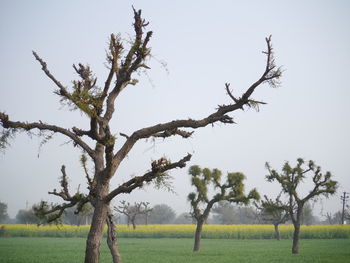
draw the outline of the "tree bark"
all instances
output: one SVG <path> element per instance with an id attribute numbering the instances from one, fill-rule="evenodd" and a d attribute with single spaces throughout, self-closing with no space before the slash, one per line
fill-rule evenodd
<path id="1" fill-rule="evenodd" d="M 279 225 L 278 224 L 274 224 L 275 236 L 276 240 L 280 240 L 280 236 Z"/>
<path id="2" fill-rule="evenodd" d="M 296 221 L 298 222 L 294 223 L 294 230 L 293 239 L 292 254 L 298 254 L 299 252 L 299 248 L 300 232 L 300 221 Z"/>
<path id="3" fill-rule="evenodd" d="M 107 230 L 107 243 L 111 253 L 113 261 L 113 263 L 122 263 L 122 260 L 120 255 L 118 246 L 117 241 L 117 236 L 114 222 L 114 218 L 112 213 L 109 207 L 107 217 L 108 232 Z"/>
<path id="4" fill-rule="evenodd" d="M 97 201 L 94 208 L 94 212 L 91 225 L 86 244 L 85 259 L 85 263 L 99 263 L 100 251 L 100 246 L 103 235 L 104 226 L 106 221 L 108 209 L 108 205 L 106 204 L 102 201 Z"/>
<path id="5" fill-rule="evenodd" d="M 195 235 L 195 240 L 193 250 L 195 252 L 200 250 L 201 236 L 203 226 L 204 222 L 204 220 L 199 220 L 198 219 L 197 224 Z"/>

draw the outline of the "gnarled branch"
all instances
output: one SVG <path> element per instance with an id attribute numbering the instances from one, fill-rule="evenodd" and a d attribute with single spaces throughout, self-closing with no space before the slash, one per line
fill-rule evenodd
<path id="1" fill-rule="evenodd" d="M 143 39 L 143 28 L 149 24 L 145 20 L 141 18 L 141 10 L 137 11 L 134 9 L 134 24 L 135 38 L 126 56 L 124 61 L 121 61 L 120 66 L 116 66 L 117 61 L 117 55 L 121 52 L 122 48 L 121 44 L 112 37 L 111 42 L 112 48 L 109 50 L 113 50 L 110 62 L 112 62 L 111 70 L 106 82 L 105 86 L 104 93 L 105 94 L 109 88 L 111 79 L 112 69 L 116 72 L 116 80 L 115 85 L 111 92 L 108 94 L 106 106 L 106 111 L 104 115 L 104 120 L 109 121 L 112 117 L 115 109 L 114 104 L 115 101 L 118 96 L 125 87 L 130 84 L 135 85 L 137 81 L 131 79 L 131 75 L 135 72 L 141 67 L 148 68 L 144 63 L 145 59 L 150 55 L 150 51 L 147 46 L 149 42 L 152 35 L 152 31 L 147 32 L 145 37 Z"/>
<path id="2" fill-rule="evenodd" d="M 271 42 L 271 36 L 266 39 L 267 47 L 267 51 L 264 52 L 267 56 L 265 69 L 259 80 L 253 83 L 240 98 L 235 98 L 229 88 L 230 84 L 226 83 L 225 86 L 227 92 L 229 96 L 234 102 L 234 104 L 224 105 L 220 105 L 215 112 L 202 119 L 195 120 L 191 119 L 185 120 L 177 120 L 148 127 L 136 131 L 130 136 L 126 137 L 127 139 L 125 143 L 115 155 L 114 158 L 115 165 L 118 166 L 118 164 L 128 153 L 139 139 L 143 139 L 151 137 L 155 135 L 163 135 L 157 137 L 166 137 L 167 132 L 174 131 L 184 128 L 190 128 L 195 129 L 219 122 L 227 124 L 235 123 L 232 117 L 227 114 L 242 108 L 245 104 L 250 107 L 256 107 L 260 104 L 265 104 L 265 102 L 258 101 L 250 99 L 250 97 L 258 86 L 268 81 L 273 87 L 277 85 L 277 81 L 281 77 L 282 73 L 281 69 L 276 67 L 273 55 L 273 50 Z M 182 134 L 174 133 L 180 135 Z"/>
<path id="3" fill-rule="evenodd" d="M 0 121 L 2 126 L 7 129 L 15 129 L 13 130 L 20 129 L 26 131 L 31 131 L 29 130 L 37 129 L 41 131 L 51 131 L 55 133 L 59 133 L 68 137 L 77 145 L 81 147 L 82 149 L 88 153 L 91 158 L 95 158 L 94 151 L 90 148 L 91 147 L 82 140 L 73 132 L 68 129 L 63 128 L 58 126 L 47 124 L 40 121 L 38 122 L 34 122 L 30 123 L 26 122 L 14 121 L 9 120 L 9 116 L 4 113 L 0 112 Z"/>
<path id="4" fill-rule="evenodd" d="M 142 176 L 138 176 L 134 177 L 128 181 L 119 186 L 108 194 L 105 198 L 105 202 L 109 202 L 116 196 L 122 193 L 129 193 L 135 189 L 142 187 L 145 183 L 150 182 L 154 179 L 168 171 L 175 168 L 181 168 L 185 167 L 187 162 L 191 159 L 192 155 L 188 153 L 186 156 L 177 162 L 172 163 L 162 158 L 152 163 L 152 167 L 151 171 L 147 172 Z"/>

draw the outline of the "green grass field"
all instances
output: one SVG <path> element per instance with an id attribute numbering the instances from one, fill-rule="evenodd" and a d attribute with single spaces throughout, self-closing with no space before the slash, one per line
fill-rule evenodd
<path id="1" fill-rule="evenodd" d="M 162 239 L 152 239 L 122 238 L 120 241 L 120 248 L 124 263 L 170 263 L 174 262 L 197 263 L 230 263 L 234 262 L 245 263 L 315 263 L 343 263 L 350 262 L 350 239 L 311 239 L 301 240 L 300 255 L 291 255 L 291 240 L 284 240 L 280 241 L 272 240 L 239 240 L 217 239 L 202 239 L 202 250 L 196 254 L 192 252 L 193 239 L 170 239 L 166 238 Z M 0 262 L 3 263 L 68 263 L 83 262 L 85 242 L 84 238 L 21 238 L 0 238 Z M 101 255 L 102 263 L 112 262 L 107 247 L 104 241 Z"/>

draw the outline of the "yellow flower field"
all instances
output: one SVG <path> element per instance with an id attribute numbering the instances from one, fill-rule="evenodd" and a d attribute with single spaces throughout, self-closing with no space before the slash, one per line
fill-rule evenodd
<path id="1" fill-rule="evenodd" d="M 89 229 L 89 225 L 80 226 L 64 225 L 46 225 L 42 226 L 30 225 L 0 225 L 0 236 L 9 236 L 14 237 L 18 236 L 25 237 L 86 237 Z M 202 236 L 203 238 L 234 239 L 274 239 L 274 229 L 272 225 L 204 225 Z M 142 238 L 193 238 L 195 230 L 195 225 L 137 225 L 136 231 L 126 225 L 117 225 L 117 233 L 119 237 Z M 318 239 L 341 238 L 350 238 L 350 225 L 314 225 L 310 226 L 302 226 L 301 231 L 301 238 Z M 280 225 L 281 238 L 286 239 L 291 238 L 293 233 L 293 225 Z"/>

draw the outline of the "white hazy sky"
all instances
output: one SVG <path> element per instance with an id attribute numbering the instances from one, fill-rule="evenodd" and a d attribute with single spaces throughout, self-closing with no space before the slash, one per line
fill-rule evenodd
<path id="1" fill-rule="evenodd" d="M 176 138 L 138 143 L 116 174 L 112 187 L 126 180 L 132 175 L 139 175 L 149 169 L 151 160 L 165 156 L 175 161 L 185 156 L 187 152 L 194 153 L 190 165 L 197 164 L 203 167 L 218 168 L 225 172 L 240 171 L 247 175 L 246 190 L 256 187 L 263 194 L 276 195 L 279 191 L 277 185 L 265 182 L 265 162 L 269 161 L 274 168 L 279 169 L 286 160 L 293 162 L 299 157 L 315 160 L 323 169 L 331 171 L 340 184 L 339 191 L 333 198 L 323 202 L 325 210 L 333 212 L 341 209 L 340 194 L 344 191 L 350 192 L 349 166 L 350 134 L 350 90 L 348 78 L 350 74 L 350 2 L 317 0 L 303 1 L 151 1 L 92 1 L 80 0 L 72 1 L 2 0 L 0 4 L 0 95 L 0 110 L 5 111 L 14 120 L 42 121 L 67 127 L 77 126 L 88 127 L 87 119 L 79 113 L 61 107 L 58 97 L 52 93 L 56 87 L 43 73 L 31 53 L 33 49 L 47 62 L 51 72 L 68 87 L 75 77 L 72 63 L 89 63 L 98 78 L 98 84 L 102 85 L 107 75 L 104 65 L 106 43 L 111 32 L 120 33 L 127 40 L 132 33 L 133 16 L 131 5 L 143 10 L 144 17 L 150 22 L 148 29 L 155 31 L 150 44 L 155 58 L 150 63 L 148 77 L 141 75 L 139 84 L 126 90 L 116 102 L 117 110 L 112 124 L 116 135 L 120 132 L 129 133 L 138 128 L 180 118 L 201 118 L 214 111 L 217 105 L 231 102 L 224 91 L 224 82 L 230 82 L 235 94 L 239 96 L 252 83 L 259 78 L 264 68 L 265 58 L 261 52 L 266 46 L 264 38 L 272 34 L 277 64 L 284 68 L 281 88 L 276 89 L 260 86 L 253 98 L 268 102 L 258 113 L 253 110 L 234 113 L 236 125 L 219 124 L 196 131 L 192 138 L 187 140 Z M 84 176 L 79 164 L 80 151 L 63 143 L 67 140 L 59 136 L 43 147 L 38 159 L 39 139 L 18 135 L 6 153 L 0 155 L 0 201 L 7 203 L 10 215 L 14 217 L 18 210 L 42 200 L 61 201 L 48 195 L 48 191 L 59 187 L 60 167 L 65 163 L 73 190 L 80 186 L 81 190 L 85 189 Z M 176 195 L 149 187 L 118 198 L 115 202 L 125 199 L 131 202 L 145 200 L 152 204 L 167 203 L 179 213 L 190 210 L 185 198 L 191 190 L 187 168 L 173 172 Z M 169 73 L 162 67 L 162 61 L 166 62 Z M 125 139 L 119 137 L 120 144 Z"/>

